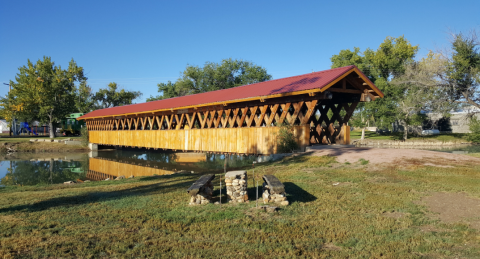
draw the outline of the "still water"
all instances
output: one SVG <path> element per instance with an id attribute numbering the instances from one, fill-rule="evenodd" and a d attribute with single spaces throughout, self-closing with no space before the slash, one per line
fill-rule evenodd
<path id="1" fill-rule="evenodd" d="M 106 150 L 87 153 L 43 154 L 39 157 L 27 158 L 23 157 L 13 158 L 3 158 L 8 160 L 0 161 L 0 186 L 50 184 L 62 183 L 66 181 L 83 181 L 87 180 L 94 181 L 104 180 L 108 178 L 113 179 L 119 176 L 123 176 L 127 178 L 131 176 L 137 177 L 141 176 L 162 175 L 178 173 L 212 173 L 223 172 L 226 156 L 202 153 L 170 153 L 140 150 Z M 252 156 L 229 156 L 227 160 L 227 169 L 232 170 L 252 165 L 256 158 Z"/>
<path id="2" fill-rule="evenodd" d="M 113 179 L 119 176 L 131 177 L 172 174 L 181 172 L 210 173 L 218 173 L 223 171 L 226 156 L 201 153 L 170 153 L 133 149 L 131 150 L 106 150 L 87 153 L 69 153 L 57 154 L 51 153 L 27 154 L 31 157 L 24 157 L 27 155 L 16 154 L 17 156 L 0 157 L 0 186 L 50 184 L 62 183 L 66 181 L 83 181 L 87 180 L 94 181 L 104 180 L 108 178 Z M 227 171 L 251 166 L 257 158 L 253 156 L 229 156 L 227 160 Z M 460 154 L 475 153 L 480 153 L 480 144 L 471 146 L 460 146 L 438 149 L 425 148 L 430 150 Z"/>

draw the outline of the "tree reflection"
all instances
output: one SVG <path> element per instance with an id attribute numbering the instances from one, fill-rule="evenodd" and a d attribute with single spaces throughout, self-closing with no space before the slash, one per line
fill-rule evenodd
<path id="1" fill-rule="evenodd" d="M 49 184 L 61 183 L 67 181 L 85 178 L 88 165 L 85 161 L 56 161 L 51 160 L 47 161 L 11 161 L 11 167 L 4 178 L 0 179 L 0 184 L 7 186 L 16 185 L 26 185 Z"/>

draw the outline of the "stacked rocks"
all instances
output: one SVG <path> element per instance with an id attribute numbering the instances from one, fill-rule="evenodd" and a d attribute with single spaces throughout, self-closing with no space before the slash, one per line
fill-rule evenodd
<path id="1" fill-rule="evenodd" d="M 211 175 L 204 175 L 199 178 L 187 191 L 191 196 L 189 205 L 195 205 L 206 204 L 211 203 L 212 199 L 213 189 L 214 189 L 212 181 L 213 180 L 215 176 L 210 174 Z"/>
<path id="2" fill-rule="evenodd" d="M 262 196 L 264 203 L 265 204 L 271 202 L 277 203 L 281 205 L 289 205 L 289 202 L 287 200 L 285 191 L 284 186 L 275 176 L 271 175 L 264 175 L 263 178 L 264 180 L 262 192 Z"/>
<path id="3" fill-rule="evenodd" d="M 228 202 L 233 203 L 239 202 L 240 203 L 244 202 L 248 202 L 247 187 L 247 171 L 231 171 L 226 173 L 225 178 L 226 187 L 227 191 L 227 198 Z"/>

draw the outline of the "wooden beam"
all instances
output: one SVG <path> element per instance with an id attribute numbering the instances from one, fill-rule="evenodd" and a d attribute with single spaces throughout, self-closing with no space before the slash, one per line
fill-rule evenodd
<path id="1" fill-rule="evenodd" d="M 156 116 L 151 117 L 153 118 L 148 117 L 149 127 L 150 125 L 150 130 L 153 130 L 153 123 L 155 119 Z"/>
<path id="2" fill-rule="evenodd" d="M 243 127 L 243 124 L 245 121 L 248 110 L 248 107 L 245 107 L 241 109 L 242 111 L 242 115 L 239 119 L 237 116 L 237 127 Z"/>
<path id="3" fill-rule="evenodd" d="M 240 110 L 240 108 L 235 108 L 237 109 L 233 109 L 233 114 L 232 118 L 229 118 L 229 127 L 232 128 L 233 128 L 235 123 L 237 120 L 238 113 Z M 236 125 L 239 127 L 242 127 L 240 126 Z"/>
<path id="4" fill-rule="evenodd" d="M 171 130 L 172 128 L 173 121 L 174 115 L 172 114 L 171 113 L 170 118 L 169 120 L 167 115 L 167 120 L 168 130 Z"/>
<path id="5" fill-rule="evenodd" d="M 246 117 L 247 123 L 247 127 L 250 127 L 252 123 L 254 118 L 255 118 L 257 109 L 258 109 L 258 106 L 253 106 L 255 107 L 250 107 L 249 109 L 251 113 L 249 117 Z"/>
<path id="6" fill-rule="evenodd" d="M 178 114 L 175 114 L 176 122 L 177 122 L 176 129 L 177 130 L 181 129 L 182 124 L 184 119 L 184 115 L 186 114 L 181 114 L 180 118 L 179 120 Z"/>
<path id="7" fill-rule="evenodd" d="M 304 102 L 305 101 L 300 101 L 302 102 L 294 103 L 293 105 L 295 110 L 292 116 L 290 123 L 293 126 L 295 122 L 295 121 L 298 116 L 298 115 L 301 110 L 302 106 Z"/>
<path id="8" fill-rule="evenodd" d="M 224 109 L 225 117 L 222 116 L 221 120 L 222 126 L 223 128 L 227 128 L 227 125 L 229 121 L 229 117 L 231 112 L 231 109 L 226 109 L 225 111 Z"/>
<path id="9" fill-rule="evenodd" d="M 334 88 L 330 88 L 327 90 L 331 92 L 348 93 L 357 94 L 361 94 L 362 92 L 361 90 L 351 89 L 346 89 Z"/>
<path id="10" fill-rule="evenodd" d="M 157 124 L 159 128 L 160 131 L 161 129 L 163 124 L 164 118 L 163 114 L 162 116 L 155 116 L 155 118 L 157 122 Z"/>
<path id="11" fill-rule="evenodd" d="M 266 111 L 268 107 L 268 105 L 264 105 L 260 107 L 260 115 L 257 119 L 257 116 L 254 116 L 255 122 L 257 127 L 261 126 L 263 120 L 265 116 Z"/>
<path id="12" fill-rule="evenodd" d="M 288 113 L 289 109 L 291 105 L 291 103 L 289 102 L 285 104 L 280 104 L 280 105 L 282 109 L 282 113 L 280 117 L 277 121 L 278 126 L 280 126 L 284 121 Z"/>
<path id="13" fill-rule="evenodd" d="M 127 119 L 128 125 L 128 129 L 131 130 L 132 120 L 134 119 L 131 118 L 129 119 Z"/>
<path id="14" fill-rule="evenodd" d="M 277 114 L 277 109 L 278 111 L 279 104 L 274 104 L 276 105 L 270 105 L 270 112 L 271 110 L 270 116 L 267 116 L 266 122 L 266 126 L 270 126 L 272 123 L 275 117 L 275 116 L 279 116 Z"/>
<path id="15" fill-rule="evenodd" d="M 203 116 L 204 114 L 204 118 L 202 120 L 200 112 L 198 116 L 200 123 L 201 129 L 205 128 L 206 122 L 207 122 L 207 118 L 209 113 L 208 111 L 204 111 Z"/>
<path id="16" fill-rule="evenodd" d="M 307 102 L 305 103 L 308 109 L 305 115 L 301 121 L 301 125 L 307 124 L 315 109 L 316 103 L 317 105 L 318 100 L 312 100 L 314 101 Z"/>
<path id="17" fill-rule="evenodd" d="M 214 120 L 215 129 L 216 128 L 218 128 L 221 118 L 222 120 L 223 110 L 219 110 L 217 111 L 218 115 L 217 119 Z"/>

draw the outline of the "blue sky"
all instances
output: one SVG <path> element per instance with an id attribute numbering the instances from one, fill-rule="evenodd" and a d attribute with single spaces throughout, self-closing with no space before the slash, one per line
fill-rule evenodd
<path id="1" fill-rule="evenodd" d="M 65 67 L 72 58 L 86 71 L 89 84 L 95 90 L 105 87 L 110 82 L 116 82 L 126 90 L 140 90 L 144 95 L 135 102 L 142 102 L 151 95 L 157 95 L 157 83 L 176 80 L 188 64 L 202 66 L 206 61 L 217 62 L 229 58 L 248 60 L 265 67 L 274 79 L 328 69 L 330 65 L 330 57 L 343 49 L 359 47 L 363 50 L 368 47 L 376 49 L 387 36 L 397 37 L 403 35 L 413 44 L 420 46 L 419 56 L 425 55 L 429 50 L 448 46 L 447 35 L 448 30 L 465 31 L 480 27 L 480 1 L 334 1 L 270 1 L 84 1 L 4 1 L 0 1 L 0 82 L 5 83 L 14 78 L 20 66 L 26 65 L 27 60 L 36 61 L 44 56 L 51 56 L 56 63 Z M 6 94 L 9 86 L 0 86 L 0 96 Z"/>

